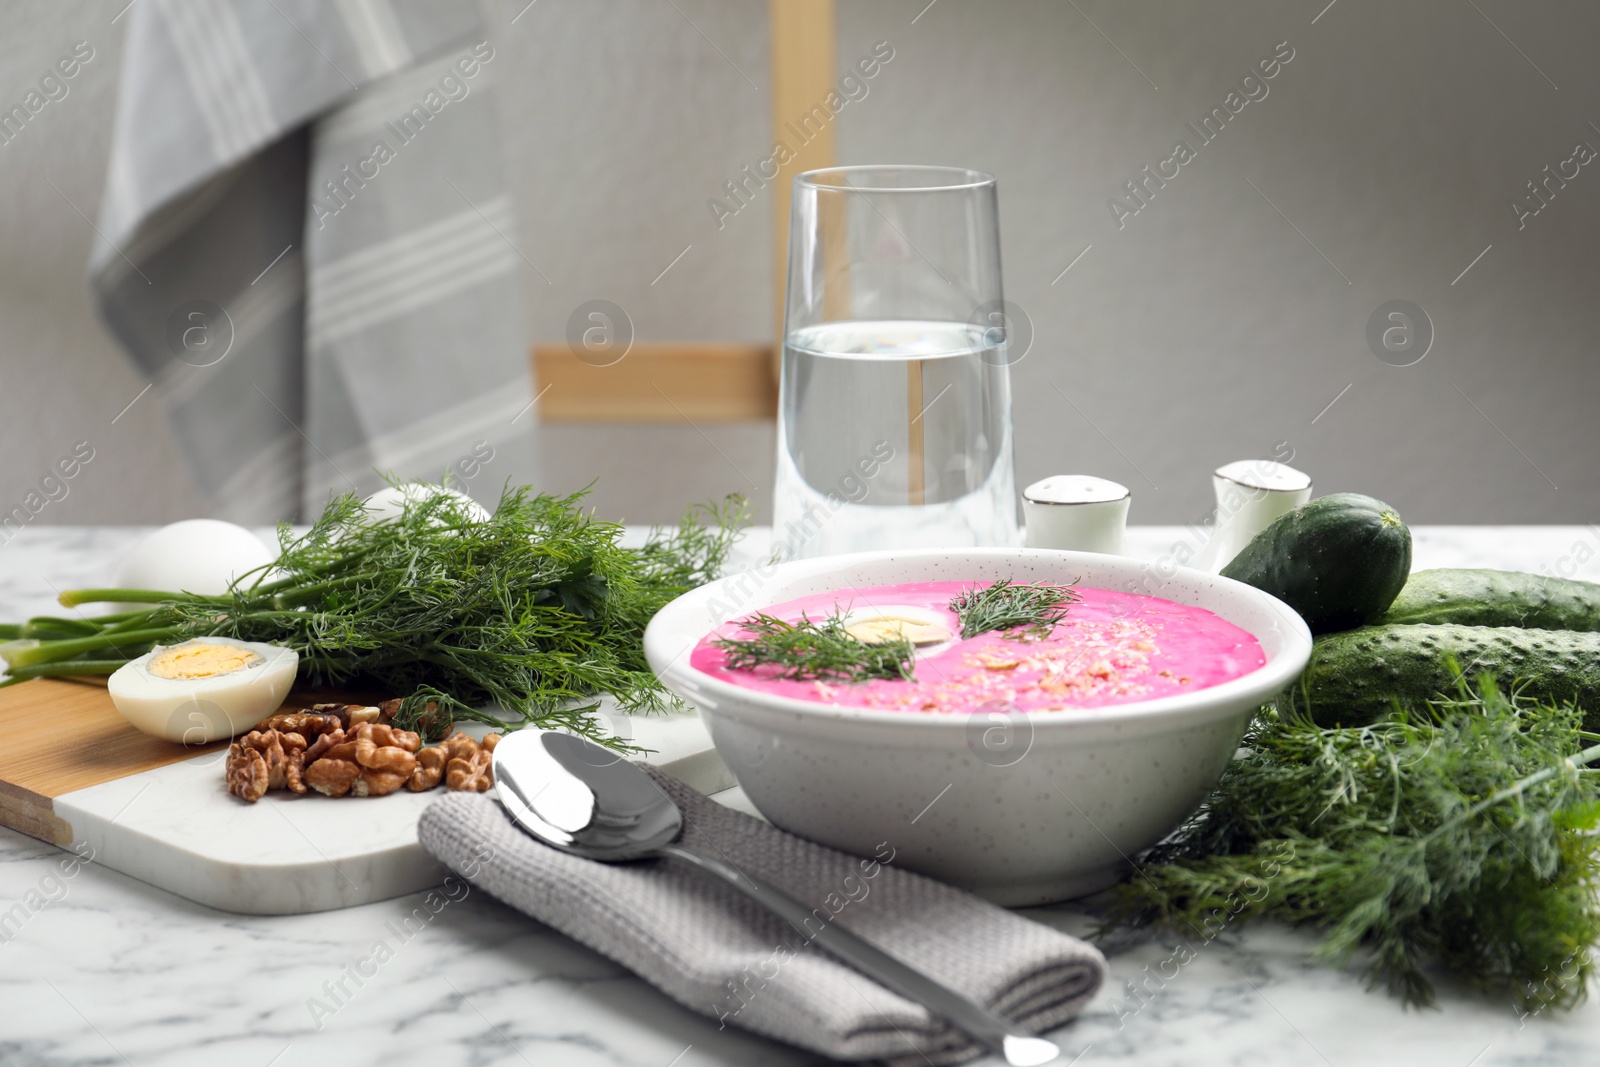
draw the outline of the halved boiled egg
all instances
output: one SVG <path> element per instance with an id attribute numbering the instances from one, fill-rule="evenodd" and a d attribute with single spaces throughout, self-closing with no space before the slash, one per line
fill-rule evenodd
<path id="1" fill-rule="evenodd" d="M 951 640 L 954 636 L 944 617 L 931 609 L 898 605 L 859 608 L 849 611 L 844 618 L 845 630 L 864 643 L 877 644 L 903 637 L 915 646 L 933 645 Z"/>
<path id="2" fill-rule="evenodd" d="M 279 709 L 297 676 L 298 656 L 294 649 L 218 636 L 198 638 L 170 646 L 159 646 L 121 667 L 109 677 L 108 690 L 114 706 L 133 725 L 146 733 L 185 744 L 200 744 L 242 733 Z"/>

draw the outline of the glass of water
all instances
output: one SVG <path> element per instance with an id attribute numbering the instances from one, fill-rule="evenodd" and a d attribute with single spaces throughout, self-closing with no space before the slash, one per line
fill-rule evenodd
<path id="1" fill-rule="evenodd" d="M 1014 482 L 1006 314 L 1003 300 L 995 178 L 974 170 L 923 166 L 865 166 L 808 171 L 794 179 L 774 495 L 774 535 L 779 559 L 870 549 L 1016 545 L 1019 541 Z"/>

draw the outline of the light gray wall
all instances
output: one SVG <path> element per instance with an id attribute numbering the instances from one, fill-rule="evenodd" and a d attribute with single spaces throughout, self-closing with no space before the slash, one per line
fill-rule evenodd
<path id="1" fill-rule="evenodd" d="M 1133 522 L 1193 521 L 1209 507 L 1208 470 L 1287 442 L 1323 491 L 1360 490 L 1384 497 L 1417 522 L 1593 521 L 1600 363 L 1589 354 L 1600 323 L 1593 249 L 1600 234 L 1600 164 L 1587 166 L 1520 232 L 1508 202 L 1581 139 L 1598 147 L 1600 9 L 1577 0 L 1555 3 L 1354 0 L 1210 4 L 937 0 L 854 0 L 840 5 L 839 60 L 848 63 L 886 39 L 896 56 L 838 119 L 841 162 L 936 162 L 984 168 L 999 176 L 1008 298 L 1031 319 L 1036 340 L 1015 371 L 1019 480 L 1067 470 L 1103 474 L 1134 488 Z M 597 296 L 626 307 L 642 340 L 765 340 L 771 323 L 769 219 L 761 202 L 718 229 L 705 203 L 730 176 L 770 154 L 766 5 L 728 0 L 539 1 L 510 0 L 494 9 L 509 158 L 520 198 L 523 250 L 551 281 L 526 276 L 533 338 L 560 339 L 572 308 Z M 196 512 L 197 502 L 155 405 L 142 401 L 110 423 L 142 386 L 94 323 L 81 279 L 94 218 L 102 180 L 121 40 L 118 1 L 0 8 L 0 101 L 11 102 L 77 39 L 98 51 L 65 100 L 50 105 L 0 157 L 0 506 L 9 508 L 78 439 L 95 443 L 96 458 L 39 522 L 157 522 Z M 768 425 L 628 426 L 545 426 L 541 484 L 567 490 L 599 478 L 595 501 L 605 516 L 668 520 L 684 502 L 740 489 L 767 500 L 773 438 Z M 1400 297 L 1422 305 L 1437 328 L 1433 350 L 1415 367 L 1385 366 L 1367 349 L 1365 323 L 1379 304 Z M 1296 55 L 1213 143 L 1201 147 L 1189 130 L 1282 40 Z M 1119 230 L 1105 202 L 1181 137 L 1197 148 L 1197 159 Z M 650 281 L 688 245 L 691 250 L 653 286 Z"/>
<path id="2" fill-rule="evenodd" d="M 154 523 L 198 513 L 199 502 L 157 405 L 147 396 L 122 413 L 146 385 L 100 327 L 87 295 L 85 273 L 102 189 L 113 116 L 125 19 L 111 24 L 122 5 L 62 1 L 50 4 L 13 4 L 0 8 L 0 109 L 10 110 L 76 41 L 89 41 L 96 55 L 69 84 L 67 97 L 47 104 L 12 142 L 0 146 L 0 475 L 0 513 L 15 507 L 81 440 L 94 449 L 94 459 L 68 483 L 66 498 L 47 504 L 36 523 Z"/>
<path id="3" fill-rule="evenodd" d="M 511 56 L 501 73 L 514 186 L 521 193 L 523 248 L 552 284 L 534 275 L 530 282 L 529 320 L 535 339 L 562 340 L 571 311 L 589 299 L 608 299 L 627 311 L 639 340 L 768 341 L 771 330 L 770 217 L 760 204 L 745 211 L 719 232 L 705 202 L 744 166 L 771 151 L 766 4 L 745 0 L 628 0 L 596 4 L 579 0 L 542 0 L 519 17 L 527 0 L 502 5 L 497 45 Z M 673 521 L 687 503 L 743 491 L 765 508 L 771 492 L 773 434 L 769 424 L 552 424 L 541 428 L 541 465 L 546 487 L 571 492 L 595 480 L 593 503 L 606 516 L 637 521 Z M 688 245 L 690 250 L 658 281 L 652 282 Z"/>
<path id="4" fill-rule="evenodd" d="M 1596 516 L 1599 362 L 1596 358 L 1600 161 L 1589 166 L 1519 233 L 1508 202 L 1543 166 L 1567 157 L 1578 139 L 1598 147 L 1600 7 L 1582 3 L 1436 2 L 1365 0 L 1211 3 L 941 3 L 910 25 L 918 3 L 842 4 L 841 56 L 882 37 L 896 42 L 898 56 L 860 112 L 844 113 L 843 161 L 934 159 L 983 168 L 1000 176 L 1008 297 L 1032 315 L 1037 341 L 1015 372 L 1020 480 L 1071 469 L 1104 474 L 1134 489 L 1133 522 L 1197 519 L 1211 503 L 1207 471 L 1227 460 L 1264 455 L 1286 440 L 1321 491 L 1359 490 L 1388 499 L 1414 522 L 1592 521 Z M 1401 369 L 1379 362 L 1365 343 L 1366 319 L 1382 302 L 1409 298 L 1431 315 L 1438 337 L 1423 362 Z M 1209 146 L 1184 127 L 1218 105 L 1252 64 L 1287 40 L 1296 56 Z M 1199 156 L 1119 231 L 1105 201 L 1187 137 Z M 1450 283 L 1490 243 L 1494 247 L 1456 285 Z M 1089 244 L 1094 247 L 1054 286 L 1058 273 Z M 1084 414 L 1061 402 L 1058 385 Z"/>

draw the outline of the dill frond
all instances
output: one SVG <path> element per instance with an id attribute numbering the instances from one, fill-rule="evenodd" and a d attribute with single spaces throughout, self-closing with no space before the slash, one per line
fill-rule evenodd
<path id="1" fill-rule="evenodd" d="M 868 644 L 847 631 L 845 617 L 837 611 L 817 622 L 804 615 L 792 623 L 761 612 L 740 621 L 745 636 L 717 639 L 714 643 L 724 654 L 727 668 L 748 671 L 763 667 L 775 667 L 776 676 L 787 679 L 857 682 L 878 678 L 911 679 L 914 648 L 905 636 Z"/>
<path id="2" fill-rule="evenodd" d="M 1322 930 L 1315 958 L 1339 966 L 1360 959 L 1369 982 L 1418 1007 L 1432 1004 L 1435 992 L 1425 970 L 1433 964 L 1486 991 L 1508 995 L 1524 1010 L 1572 1006 L 1584 997 L 1600 935 L 1600 769 L 1600 745 L 1581 729 L 1583 711 L 1570 704 L 1537 703 L 1501 691 L 1485 676 L 1422 708 L 1398 711 L 1391 720 L 1359 728 L 1318 728 L 1297 706 L 1261 714 L 1203 809 L 1172 837 L 1140 860 L 1138 876 L 1114 890 L 1108 927 L 1152 922 L 1199 934 L 1220 916 L 1271 918 Z"/>
<path id="3" fill-rule="evenodd" d="M 1007 579 L 1000 579 L 981 589 L 976 587 L 963 591 L 950 601 L 949 607 L 959 618 L 962 639 L 969 639 L 985 632 L 1004 631 L 1006 638 L 1040 640 L 1049 637 L 1055 626 L 1065 618 L 1071 605 L 1081 600 L 1080 594 L 1070 587 L 1036 583 L 1017 584 Z"/>

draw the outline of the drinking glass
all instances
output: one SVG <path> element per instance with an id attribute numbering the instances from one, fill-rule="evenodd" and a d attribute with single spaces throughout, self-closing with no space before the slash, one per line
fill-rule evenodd
<path id="1" fill-rule="evenodd" d="M 866 549 L 1014 545 L 1019 541 L 1014 480 L 1006 314 L 1002 288 L 995 178 L 973 170 L 928 166 L 864 166 L 814 170 L 796 176 L 792 204 L 778 424 L 773 526 L 778 557 L 787 559 Z"/>

